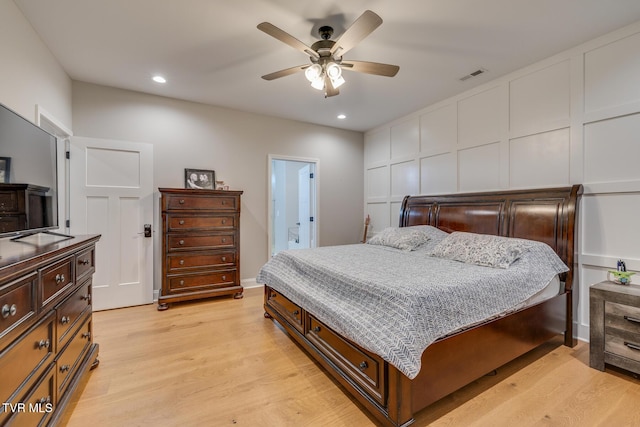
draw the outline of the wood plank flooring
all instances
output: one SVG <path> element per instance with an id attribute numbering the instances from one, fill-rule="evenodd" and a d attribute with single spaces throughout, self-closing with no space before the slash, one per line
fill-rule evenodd
<path id="1" fill-rule="evenodd" d="M 263 317 L 263 288 L 245 289 L 244 299 L 220 298 L 174 305 L 166 312 L 157 312 L 155 304 L 94 313 L 94 336 L 100 347 L 100 366 L 91 373 L 86 386 L 67 423 L 67 427 L 140 426 L 331 426 L 357 427 L 376 426 L 375 422 L 291 340 L 275 322 Z M 559 337 L 498 370 L 497 375 L 484 377 L 443 399 L 417 414 L 414 426 L 640 426 L 640 381 L 629 374 L 607 368 L 605 373 L 588 367 L 588 344 L 580 342 L 574 350 L 563 346 Z"/>

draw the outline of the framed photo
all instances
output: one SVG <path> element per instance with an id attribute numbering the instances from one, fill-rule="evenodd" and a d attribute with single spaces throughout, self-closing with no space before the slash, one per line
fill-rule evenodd
<path id="1" fill-rule="evenodd" d="M 9 157 L 0 157 L 0 183 L 9 183 L 10 181 L 10 174 L 11 158 Z"/>
<path id="2" fill-rule="evenodd" d="M 192 189 L 215 189 L 215 171 L 211 170 L 191 169 L 185 168 L 185 188 Z"/>

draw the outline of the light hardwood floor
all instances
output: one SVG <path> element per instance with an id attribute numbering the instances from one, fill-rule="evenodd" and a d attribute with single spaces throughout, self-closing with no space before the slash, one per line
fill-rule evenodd
<path id="1" fill-rule="evenodd" d="M 263 288 L 246 289 L 244 299 L 221 298 L 175 305 L 161 313 L 152 305 L 94 313 L 94 336 L 100 347 L 100 366 L 90 374 L 90 378 L 68 422 L 67 427 L 140 426 L 332 426 L 358 427 L 375 426 L 375 422 L 289 338 L 275 322 L 263 317 Z M 588 344 L 580 342 L 574 350 L 563 346 L 560 337 L 498 370 L 497 375 L 482 378 L 417 414 L 414 426 L 640 426 L 640 381 L 628 374 L 612 370 L 601 372 L 588 367 Z"/>

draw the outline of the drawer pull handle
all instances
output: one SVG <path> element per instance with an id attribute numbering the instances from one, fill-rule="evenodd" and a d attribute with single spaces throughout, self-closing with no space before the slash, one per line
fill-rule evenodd
<path id="1" fill-rule="evenodd" d="M 180 265 L 184 265 L 185 262 L 182 258 L 179 262 Z"/>
<path id="2" fill-rule="evenodd" d="M 362 361 L 359 365 L 359 369 L 362 371 L 366 370 L 368 367 L 368 363 L 366 361 Z"/>
<path id="3" fill-rule="evenodd" d="M 64 274 L 57 274 L 54 279 L 57 284 L 60 284 L 65 282 L 65 278 Z"/>
<path id="4" fill-rule="evenodd" d="M 315 333 L 319 333 L 321 331 L 321 327 L 319 326 L 317 326 L 313 328 L 313 330 Z"/>
<path id="5" fill-rule="evenodd" d="M 180 220 L 179 223 L 179 225 L 184 225 L 185 223 L 185 221 L 184 220 Z"/>
<path id="6" fill-rule="evenodd" d="M 226 220 L 224 218 L 222 221 L 222 224 L 226 224 Z"/>
<path id="7" fill-rule="evenodd" d="M 224 256 L 220 259 L 224 262 L 226 261 L 226 257 Z"/>
<path id="8" fill-rule="evenodd" d="M 222 278 L 222 280 L 226 280 L 226 275 L 223 275 Z"/>
<path id="9" fill-rule="evenodd" d="M 226 204 L 226 201 L 224 200 L 222 200 L 221 204 L 224 205 Z"/>
<path id="10" fill-rule="evenodd" d="M 179 205 L 180 203 L 181 205 L 185 203 L 185 200 L 184 199 L 180 199 L 179 201 Z"/>
<path id="11" fill-rule="evenodd" d="M 627 342 L 624 342 L 624 345 L 633 350 L 640 351 L 640 345 L 635 344 Z"/>
<path id="12" fill-rule="evenodd" d="M 91 338 L 91 334 L 90 332 L 86 332 L 81 335 L 81 338 L 84 338 L 89 340 Z"/>
<path id="13" fill-rule="evenodd" d="M 81 299 L 82 300 L 86 300 L 89 304 L 91 301 L 91 294 L 86 294 L 88 295 L 84 295 L 80 297 Z"/>
<path id="14" fill-rule="evenodd" d="M 37 344 L 38 349 L 48 349 L 50 345 L 50 340 L 48 339 L 44 340 L 40 340 Z"/>
<path id="15" fill-rule="evenodd" d="M 299 310 L 294 310 L 291 314 L 294 316 L 298 316 L 299 314 Z"/>
<path id="16" fill-rule="evenodd" d="M 86 265 L 90 264 L 90 260 L 88 259 L 84 259 L 77 261 L 82 265 Z"/>
<path id="17" fill-rule="evenodd" d="M 10 316 L 15 316 L 17 312 L 17 306 L 13 303 L 10 307 L 8 304 L 4 304 L 6 305 L 3 305 L 1 310 L 2 318 L 7 318 Z"/>
<path id="18" fill-rule="evenodd" d="M 223 238 L 222 241 L 222 243 L 226 243 L 226 238 Z"/>
<path id="19" fill-rule="evenodd" d="M 62 365 L 60 368 L 60 372 L 62 373 L 66 372 L 70 370 L 70 365 Z"/>
<path id="20" fill-rule="evenodd" d="M 60 318 L 60 323 L 63 325 L 68 324 L 70 321 L 70 317 L 68 316 L 62 316 L 61 320 Z"/>
<path id="21" fill-rule="evenodd" d="M 184 286 L 184 280 L 180 280 L 179 284 L 182 286 L 183 284 Z"/>
<path id="22" fill-rule="evenodd" d="M 184 240 L 180 240 L 179 243 L 179 245 L 184 245 L 185 241 L 184 243 Z"/>
<path id="23" fill-rule="evenodd" d="M 640 319 L 629 316 L 624 316 L 624 319 L 634 323 L 636 323 L 640 324 Z"/>
<path id="24" fill-rule="evenodd" d="M 36 401 L 36 404 L 46 404 L 51 403 L 51 397 L 49 396 L 45 396 L 47 397 L 42 397 Z"/>

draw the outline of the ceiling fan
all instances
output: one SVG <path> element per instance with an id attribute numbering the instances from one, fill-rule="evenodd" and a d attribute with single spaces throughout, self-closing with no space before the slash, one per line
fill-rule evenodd
<path id="1" fill-rule="evenodd" d="M 326 98 L 340 94 L 338 89 L 345 81 L 342 75 L 342 69 L 350 70 L 370 74 L 391 77 L 395 76 L 399 70 L 399 66 L 365 61 L 343 60 L 343 55 L 350 50 L 383 23 L 382 19 L 372 11 L 367 10 L 336 40 L 330 40 L 334 29 L 329 26 L 323 26 L 319 28 L 321 40 L 317 41 L 309 46 L 270 23 L 264 22 L 258 25 L 258 29 L 309 56 L 311 64 L 297 66 L 277 71 L 261 77 L 266 80 L 272 80 L 293 74 L 300 71 L 305 71 L 305 77 L 311 82 L 311 86 L 319 90 L 323 90 Z"/>

